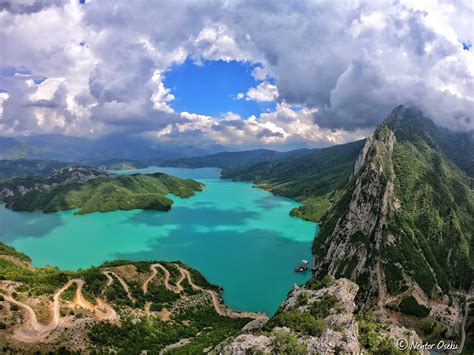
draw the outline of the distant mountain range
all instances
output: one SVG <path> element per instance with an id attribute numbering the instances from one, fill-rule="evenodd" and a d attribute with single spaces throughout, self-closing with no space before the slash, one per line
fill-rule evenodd
<path id="1" fill-rule="evenodd" d="M 14 137 L 0 137 L 0 159 L 44 159 L 80 163 L 94 164 L 115 159 L 138 161 L 156 164 L 168 160 L 183 157 L 204 155 L 226 150 L 222 145 L 211 145 L 197 148 L 192 146 L 169 143 L 158 143 L 143 139 L 120 136 L 108 136 L 94 140 L 85 138 L 68 136 L 56 134 Z"/>
<path id="2" fill-rule="evenodd" d="M 172 159 L 166 161 L 161 165 L 165 166 L 191 168 L 214 167 L 228 169 L 248 166 L 262 162 L 268 162 L 284 160 L 309 154 L 310 154 L 318 149 L 307 149 L 303 148 L 286 152 L 282 152 L 266 149 L 261 149 L 233 152 L 222 152 L 210 155 Z"/>

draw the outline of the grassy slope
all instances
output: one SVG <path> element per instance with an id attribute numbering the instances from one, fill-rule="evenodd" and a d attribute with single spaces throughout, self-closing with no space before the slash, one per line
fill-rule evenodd
<path id="1" fill-rule="evenodd" d="M 354 142 L 313 151 L 309 154 L 303 156 L 275 162 L 265 162 L 243 168 L 223 171 L 222 177 L 238 180 L 255 181 L 257 186 L 277 194 L 287 196 L 303 202 L 304 206 L 292 211 L 292 215 L 315 221 L 319 221 L 334 199 L 336 191 L 344 187 L 347 183 L 353 169 L 354 163 L 365 141 L 361 140 Z"/>
<path id="2" fill-rule="evenodd" d="M 158 173 L 150 175 L 124 175 L 116 178 L 106 177 L 100 177 L 83 182 L 71 181 L 29 192 L 15 198 L 12 208 L 16 210 L 28 211 L 41 210 L 48 212 L 75 209 L 80 209 L 78 215 L 97 211 L 104 212 L 118 210 L 145 209 L 169 210 L 173 201 L 165 196 L 170 193 L 183 198 L 189 197 L 202 188 L 202 184 L 189 179 L 185 180 L 164 174 Z"/>

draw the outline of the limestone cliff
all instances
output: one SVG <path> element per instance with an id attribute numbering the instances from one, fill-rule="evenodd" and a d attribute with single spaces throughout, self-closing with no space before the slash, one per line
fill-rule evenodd
<path id="1" fill-rule="evenodd" d="M 431 316 L 439 320 L 445 338 L 456 339 L 461 321 L 460 310 L 462 296 L 473 282 L 473 263 L 471 255 L 474 219 L 474 195 L 469 186 L 469 179 L 445 154 L 440 143 L 441 130 L 418 111 L 398 106 L 368 139 L 355 164 L 353 174 L 345 189 L 340 192 L 337 200 L 324 217 L 320 234 L 315 240 L 313 248 L 315 277 L 320 278 L 326 275 L 349 278 L 361 286 L 355 301 L 363 309 L 375 308 L 378 312 L 399 320 L 401 313 L 422 317 Z"/>

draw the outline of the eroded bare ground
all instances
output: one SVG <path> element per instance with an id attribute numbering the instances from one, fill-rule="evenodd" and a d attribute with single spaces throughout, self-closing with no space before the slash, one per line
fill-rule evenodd
<path id="1" fill-rule="evenodd" d="M 103 321 L 114 322 L 120 322 L 119 311 L 112 306 L 105 296 L 107 288 L 118 282 L 133 306 L 136 302 L 127 279 L 127 274 L 123 272 L 124 268 L 122 265 L 122 270 L 118 268 L 107 268 L 101 272 L 108 280 L 100 293 L 101 297 L 95 297 L 94 304 L 83 295 L 84 280 L 80 278 L 71 279 L 55 292 L 45 311 L 50 313 L 49 323 L 40 322 L 39 317 L 31 305 L 36 299 L 28 298 L 20 300 L 14 296 L 21 283 L 4 281 L 0 285 L 0 290 L 4 297 L 4 303 L 9 303 L 10 307 L 14 304 L 21 312 L 23 320 L 11 329 L 11 338 L 20 343 L 30 344 L 39 343 L 48 343 L 58 337 L 60 332 L 69 329 L 79 330 L 84 328 L 84 324 Z M 172 265 L 180 272 L 174 284 L 171 283 L 171 273 L 165 266 L 159 263 L 150 265 L 150 273 L 140 286 L 144 295 L 148 293 L 150 283 L 159 277 L 166 289 L 180 296 L 176 303 L 186 303 L 189 298 L 184 291 L 183 281 L 187 280 L 192 289 L 207 294 L 206 299 L 211 302 L 214 309 L 220 315 L 233 318 L 267 319 L 264 313 L 241 312 L 230 309 L 222 303 L 220 296 L 216 291 L 204 288 L 194 283 L 191 273 L 184 267 L 177 264 Z M 163 321 L 168 321 L 172 315 L 172 311 L 164 308 L 157 312 L 151 312 L 152 301 L 146 301 L 143 310 L 134 310 L 145 314 L 160 317 Z M 61 296 L 73 285 L 77 286 L 71 301 L 62 301 Z M 60 310 L 71 309 L 84 311 L 80 318 L 73 317 Z M 187 341 L 183 341 L 173 347 L 183 346 Z"/>

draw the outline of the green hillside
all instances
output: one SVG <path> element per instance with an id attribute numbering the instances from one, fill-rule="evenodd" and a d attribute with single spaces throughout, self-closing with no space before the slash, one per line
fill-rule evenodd
<path id="1" fill-rule="evenodd" d="M 400 106 L 377 129 L 368 144 L 363 164 L 357 174 L 340 194 L 337 202 L 332 206 L 323 220 L 320 234 L 315 240 L 313 249 L 317 276 L 322 276 L 328 273 L 353 279 L 360 285 L 359 300 L 364 302 L 384 296 L 385 292 L 395 296 L 413 292 L 421 297 L 440 299 L 456 290 L 466 290 L 472 285 L 474 272 L 473 244 L 474 226 L 474 192 L 469 185 L 469 178 L 445 154 L 437 139 L 440 135 L 449 136 L 449 131 L 436 127 L 418 111 Z M 378 274 L 381 267 L 382 275 Z"/>
<path id="2" fill-rule="evenodd" d="M 253 319 L 243 316 L 236 316 L 223 304 L 218 286 L 210 284 L 200 272 L 179 262 L 137 261 L 121 261 L 106 262 L 99 266 L 73 271 L 61 270 L 53 266 L 32 267 L 29 257 L 0 242 L 0 280 L 6 280 L 0 287 L 0 353 L 49 353 L 53 354 L 86 353 L 108 353 L 139 354 L 143 352 L 156 353 L 183 339 L 188 339 L 179 349 L 182 354 L 203 353 L 203 349 L 215 346 L 230 336 L 237 334 L 244 325 Z M 27 321 L 22 308 L 33 305 L 32 310 L 44 329 L 49 324 L 48 338 L 46 342 L 33 325 Z M 52 305 L 56 303 L 59 309 L 58 315 L 67 327 L 51 321 Z M 219 303 L 219 309 L 212 303 L 211 292 Z M 23 342 L 18 342 L 17 333 L 27 339 Z M 170 273 L 170 280 L 166 281 L 163 271 Z M 154 275 L 153 268 L 157 265 L 161 267 Z M 183 273 L 187 275 L 186 279 L 179 278 Z M 58 294 L 57 301 L 52 297 Z"/>
<path id="3" fill-rule="evenodd" d="M 139 175 L 141 174 L 91 178 L 84 181 L 67 179 L 56 185 L 49 185 L 47 179 L 35 178 L 16 178 L 0 181 L 0 187 L 5 186 L 14 191 L 20 186 L 30 186 L 30 190 L 22 194 L 17 193 L 13 196 L 6 198 L 7 206 L 17 211 L 30 211 L 41 210 L 45 212 L 51 212 L 75 209 L 79 209 L 78 214 L 84 214 L 94 212 L 104 212 L 118 210 L 147 209 L 161 210 L 165 211 L 170 209 L 173 201 L 165 195 L 170 193 L 183 198 L 191 197 L 195 191 L 200 191 L 203 185 L 191 179 L 184 180 L 161 173 L 148 175 Z M 31 186 L 39 185 L 42 187 L 36 189 Z"/>
<path id="4" fill-rule="evenodd" d="M 354 164 L 365 141 L 361 140 L 349 143 L 311 151 L 307 154 L 273 162 L 265 162 L 237 169 L 227 169 L 222 172 L 222 177 L 245 181 L 254 181 L 257 186 L 277 194 L 293 198 L 304 203 L 304 206 L 294 210 L 292 214 L 306 219 L 319 221 L 324 213 L 329 207 L 335 196 L 336 191 L 344 187 L 347 183 L 352 172 Z"/>

